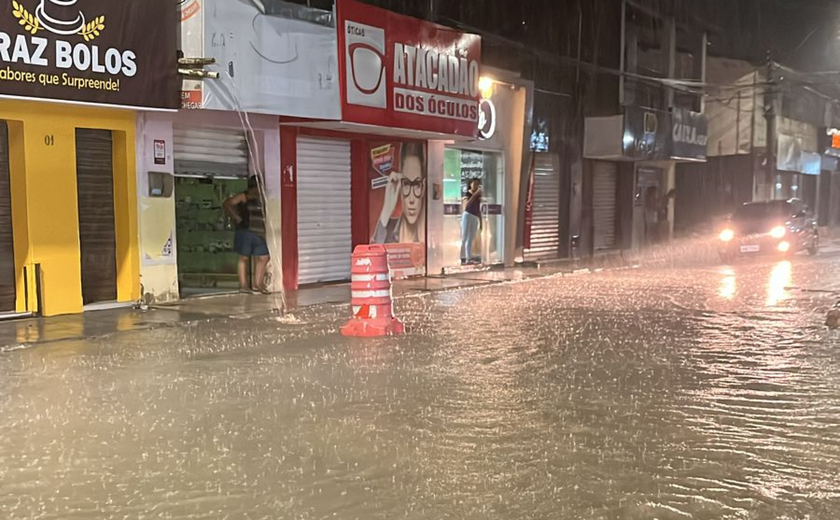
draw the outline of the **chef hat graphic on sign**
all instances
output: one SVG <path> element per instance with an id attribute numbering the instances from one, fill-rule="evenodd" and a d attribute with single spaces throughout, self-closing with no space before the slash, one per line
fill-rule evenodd
<path id="1" fill-rule="evenodd" d="M 78 0 L 41 0 L 36 10 L 35 14 L 43 27 L 54 34 L 63 35 L 71 35 L 78 34 L 85 28 L 85 18 L 83 14 L 76 5 Z"/>

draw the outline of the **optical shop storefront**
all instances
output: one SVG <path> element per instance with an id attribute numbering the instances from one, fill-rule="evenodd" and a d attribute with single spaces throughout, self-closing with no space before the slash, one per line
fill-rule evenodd
<path id="1" fill-rule="evenodd" d="M 6 4 L 0 13 L 0 38 L 7 42 L 6 51 L 0 52 L 0 287 L 0 315 L 37 314 L 48 316 L 73 313 L 136 301 L 140 295 L 140 283 L 136 196 L 135 119 L 138 111 L 175 110 L 179 103 L 176 53 L 177 14 L 165 0 L 149 0 L 145 2 L 22 0 Z M 148 26 L 155 27 L 155 38 L 148 38 Z"/>
<path id="2" fill-rule="evenodd" d="M 486 70 L 480 82 L 479 136 L 476 141 L 441 144 L 443 148 L 444 166 L 440 177 L 431 177 L 432 195 L 429 205 L 429 272 L 436 274 L 472 269 L 476 266 L 511 265 L 517 255 L 517 235 L 523 201 L 521 201 L 523 174 L 527 174 L 529 128 L 527 129 L 533 102 L 533 85 L 504 71 Z M 469 198 L 470 183 L 478 180 L 482 193 L 479 226 L 470 250 L 466 250 L 465 231 L 462 227 L 465 208 L 464 200 Z"/>
<path id="3" fill-rule="evenodd" d="M 342 113 L 341 122 L 282 122 L 284 280 L 288 289 L 307 284 L 349 280 L 353 247 L 365 244 L 385 244 L 394 278 L 421 276 L 431 272 L 427 256 L 437 249 L 436 241 L 441 239 L 444 151 L 446 142 L 469 142 L 477 138 L 479 115 L 481 38 L 350 0 L 337 1 Z"/>

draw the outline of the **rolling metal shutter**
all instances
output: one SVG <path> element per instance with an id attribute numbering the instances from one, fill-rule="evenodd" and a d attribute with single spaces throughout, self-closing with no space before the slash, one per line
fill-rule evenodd
<path id="1" fill-rule="evenodd" d="M 526 259 L 533 260 L 555 258 L 559 255 L 560 239 L 560 183 L 559 158 L 556 154 L 537 153 L 535 160 L 535 173 L 533 219 L 531 234 L 531 247 L 526 253 Z"/>
<path id="2" fill-rule="evenodd" d="M 299 137 L 297 143 L 297 177 L 299 280 L 300 285 L 313 283 L 348 280 L 350 276 L 352 246 L 351 223 L 351 150 L 349 141 L 305 138 Z"/>
<path id="3" fill-rule="evenodd" d="M 616 245 L 616 187 L 617 165 L 611 162 L 597 161 L 593 163 L 593 214 L 594 236 L 594 250 L 600 250 L 614 249 Z"/>
<path id="4" fill-rule="evenodd" d="M 15 282 L 15 267 L 13 243 L 13 234 L 11 204 L 8 140 L 8 128 L 5 121 L 0 121 L 0 312 L 11 312 L 15 310 L 16 291 Z"/>
<path id="5" fill-rule="evenodd" d="M 76 155 L 82 285 L 83 304 L 87 305 L 91 303 L 117 301 L 116 281 L 117 270 L 116 261 L 116 238 L 114 208 L 112 132 L 105 130 L 76 129 Z"/>
<path id="6" fill-rule="evenodd" d="M 197 128 L 176 127 L 174 133 L 174 161 L 175 175 L 183 177 L 228 177 L 247 178 L 249 174 L 248 146 L 246 136 L 243 132 L 239 131 Z"/>

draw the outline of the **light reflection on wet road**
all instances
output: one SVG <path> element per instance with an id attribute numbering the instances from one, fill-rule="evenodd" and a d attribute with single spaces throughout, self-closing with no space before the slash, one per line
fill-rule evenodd
<path id="1" fill-rule="evenodd" d="M 451 292 L 400 301 L 401 317 L 414 328 L 408 337 L 373 341 L 345 340 L 334 333 L 345 319 L 345 309 L 304 310 L 297 325 L 268 320 L 238 320 L 123 334 L 109 339 L 55 344 L 0 354 L 0 517 L 12 519 L 435 519 L 449 518 L 514 519 L 721 519 L 837 519 L 840 509 L 840 341 L 822 327 L 825 311 L 840 293 L 840 260 L 797 258 L 789 262 L 763 262 L 658 271 L 635 270 Z"/>

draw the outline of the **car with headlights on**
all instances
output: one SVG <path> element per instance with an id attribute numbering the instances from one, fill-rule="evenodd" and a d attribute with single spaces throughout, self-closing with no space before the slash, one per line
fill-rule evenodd
<path id="1" fill-rule="evenodd" d="M 720 255 L 723 261 L 728 262 L 742 256 L 753 255 L 790 255 L 805 251 L 814 256 L 819 252 L 819 234 L 816 220 L 805 204 L 799 198 L 785 201 L 779 200 L 764 202 L 747 203 L 741 206 L 727 221 L 719 235 Z"/>

